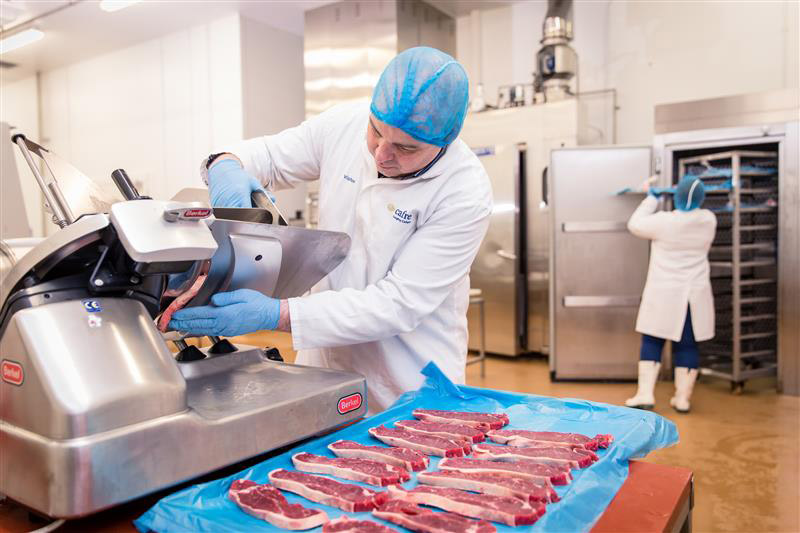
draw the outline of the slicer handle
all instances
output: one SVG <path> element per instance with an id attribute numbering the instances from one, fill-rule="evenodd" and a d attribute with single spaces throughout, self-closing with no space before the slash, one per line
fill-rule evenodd
<path id="1" fill-rule="evenodd" d="M 124 169 L 117 169 L 112 172 L 111 175 L 113 181 L 123 196 L 127 200 L 136 200 L 142 198 Z"/>

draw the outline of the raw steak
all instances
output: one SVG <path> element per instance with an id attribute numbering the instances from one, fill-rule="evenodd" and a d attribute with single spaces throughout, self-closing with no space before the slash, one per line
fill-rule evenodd
<path id="1" fill-rule="evenodd" d="M 331 475 L 341 478 L 383 487 L 408 481 L 411 477 L 408 471 L 399 467 L 388 465 L 384 463 L 364 459 L 342 458 L 333 459 L 308 453 L 298 453 L 291 458 L 295 469 L 305 472 Z"/>
<path id="2" fill-rule="evenodd" d="M 471 445 L 465 441 L 457 441 L 440 437 L 415 433 L 402 429 L 391 429 L 384 426 L 379 426 L 369 429 L 369 434 L 386 444 L 410 448 L 425 454 L 446 457 L 462 457 L 466 454 L 471 453 Z"/>
<path id="3" fill-rule="evenodd" d="M 420 453 L 408 448 L 398 447 L 366 446 L 353 441 L 345 440 L 340 440 L 330 444 L 328 447 L 333 453 L 339 457 L 365 459 L 376 461 L 399 467 L 416 472 L 421 471 L 426 469 L 430 461 L 428 457 Z"/>
<path id="4" fill-rule="evenodd" d="M 234 502 L 245 512 L 255 517 L 266 521 L 279 528 L 294 530 L 303 530 L 317 527 L 328 521 L 327 513 L 319 510 L 309 509 L 299 504 L 290 504 L 278 489 L 268 484 L 258 484 L 252 481 L 243 479 L 234 481 L 229 488 L 228 497 Z"/>
<path id="5" fill-rule="evenodd" d="M 352 519 L 346 516 L 342 516 L 325 524 L 322 529 L 322 533 L 398 533 L 397 530 L 372 521 Z"/>
<path id="6" fill-rule="evenodd" d="M 526 462 L 509 463 L 477 459 L 459 458 L 446 458 L 439 463 L 440 470 L 454 470 L 465 472 L 485 473 L 490 472 L 537 479 L 546 479 L 555 485 L 567 485 L 572 479 L 569 470 L 556 467 L 552 465 L 542 464 L 525 461 Z"/>
<path id="7" fill-rule="evenodd" d="M 341 509 L 348 512 L 356 512 L 369 511 L 376 508 L 387 499 L 387 493 L 378 492 L 356 485 L 339 482 L 329 478 L 305 473 L 278 469 L 269 473 L 270 482 L 277 488 L 295 493 L 309 500 Z"/>
<path id="8" fill-rule="evenodd" d="M 421 409 L 415 409 L 412 414 L 416 418 L 427 421 L 445 423 L 456 423 L 471 426 L 483 431 L 491 429 L 499 429 L 509 423 L 509 419 L 507 415 L 503 414 L 468 412 Z"/>
<path id="9" fill-rule="evenodd" d="M 475 446 L 474 451 L 474 458 L 515 462 L 520 461 L 530 461 L 561 464 L 574 468 L 584 468 L 590 466 L 597 457 L 594 453 L 587 450 L 592 456 L 567 447 L 556 446 L 544 447 L 529 447 L 501 446 L 482 443 Z"/>
<path id="10" fill-rule="evenodd" d="M 484 494 L 477 494 L 456 489 L 430 486 L 418 486 L 411 490 L 407 490 L 394 486 L 389 488 L 389 493 L 392 498 L 416 504 L 436 507 L 454 513 L 469 517 L 499 522 L 510 526 L 529 525 L 534 523 L 546 511 L 543 503 L 535 503 L 535 507 L 517 498 Z"/>
<path id="11" fill-rule="evenodd" d="M 453 440 L 465 440 L 472 443 L 479 443 L 485 441 L 485 436 L 483 432 L 473 427 L 460 424 L 429 422 L 417 420 L 403 420 L 395 422 L 394 426 L 416 433 L 425 434 L 443 437 Z"/>
<path id="12" fill-rule="evenodd" d="M 497 531 L 493 525 L 483 520 L 477 521 L 454 514 L 445 512 L 436 512 L 420 507 L 415 504 L 398 500 L 390 500 L 372 512 L 376 517 L 397 524 L 410 530 L 421 533 L 493 533 Z"/>
<path id="13" fill-rule="evenodd" d="M 208 276 L 207 272 L 199 275 L 190 288 L 175 298 L 165 310 L 158 319 L 158 329 L 163 332 L 166 332 L 170 321 L 174 313 L 183 308 L 199 291 Z"/>
<path id="14" fill-rule="evenodd" d="M 446 470 L 445 471 L 421 472 L 417 477 L 417 481 L 421 484 L 452 488 L 502 496 L 515 497 L 532 504 L 536 502 L 549 503 L 559 501 L 559 497 L 548 480 L 517 477 L 499 473 L 477 473 Z"/>
<path id="15" fill-rule="evenodd" d="M 503 444 L 509 444 L 513 446 L 551 446 L 556 445 L 572 447 L 579 447 L 594 451 L 600 448 L 607 448 L 613 440 L 613 435 L 597 435 L 593 438 L 584 435 L 573 433 L 546 432 L 523 430 L 497 430 L 488 432 L 487 436 L 494 441 Z"/>

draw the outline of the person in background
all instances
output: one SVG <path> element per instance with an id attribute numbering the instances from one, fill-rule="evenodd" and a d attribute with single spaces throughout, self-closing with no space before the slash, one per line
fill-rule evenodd
<path id="1" fill-rule="evenodd" d="M 667 339 L 672 341 L 675 370 L 675 393 L 669 402 L 676 411 L 686 414 L 690 409 L 690 399 L 697 376 L 699 359 L 697 342 L 714 338 L 715 318 L 708 254 L 716 232 L 716 217 L 710 210 L 700 209 L 705 197 L 704 187 L 699 177 L 685 176 L 679 183 L 674 194 L 674 210 L 656 212 L 658 205 L 657 195 L 644 182 L 648 194 L 629 219 L 628 228 L 634 236 L 651 240 L 650 263 L 636 324 L 636 331 L 643 334 L 638 373 L 638 388 L 635 396 L 626 400 L 625 405 L 638 408 L 651 409 L 655 406 L 654 389 L 660 367 L 662 349 Z"/>
<path id="2" fill-rule="evenodd" d="M 171 329 L 204 335 L 231 336 L 271 329 L 290 331 L 299 364 L 359 372 L 367 378 L 370 413 L 386 409 L 401 393 L 418 388 L 424 379 L 419 370 L 433 360 L 452 381 L 464 384 L 467 343 L 468 272 L 487 229 L 492 207 L 491 184 L 481 163 L 465 143 L 458 138 L 468 106 L 468 80 L 464 68 L 449 55 L 429 47 L 415 47 L 402 52 L 390 62 L 379 79 L 371 101 L 341 104 L 279 134 L 242 141 L 210 156 L 204 165 L 213 206 L 251 207 L 250 193 L 264 186 L 274 191 L 319 179 L 319 229 L 348 233 L 352 241 L 347 258 L 306 296 L 281 301 L 247 289 L 213 295 L 212 305 L 176 311 L 169 325 Z"/>

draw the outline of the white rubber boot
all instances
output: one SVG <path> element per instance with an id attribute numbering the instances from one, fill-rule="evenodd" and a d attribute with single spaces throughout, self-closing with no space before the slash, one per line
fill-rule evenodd
<path id="1" fill-rule="evenodd" d="M 698 369 L 690 369 L 686 367 L 675 367 L 675 395 L 670 399 L 670 404 L 678 413 L 688 413 L 690 410 L 690 400 L 698 373 Z"/>
<path id="2" fill-rule="evenodd" d="M 644 409 L 653 409 L 655 403 L 654 390 L 661 364 L 659 362 L 640 360 L 638 370 L 638 386 L 636 395 L 629 399 L 625 400 L 625 406 Z"/>

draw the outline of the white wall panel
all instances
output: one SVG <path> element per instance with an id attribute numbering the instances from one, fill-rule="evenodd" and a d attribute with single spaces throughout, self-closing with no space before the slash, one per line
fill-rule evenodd
<path id="1" fill-rule="evenodd" d="M 12 133 L 22 133 L 34 141 L 39 138 L 37 94 L 37 80 L 35 75 L 13 83 L 3 84 L 0 93 L 0 122 L 4 122 L 15 128 Z M 42 235 L 43 222 L 41 218 L 41 192 L 27 164 L 15 146 L 13 149 L 17 173 L 24 198 L 25 211 L 29 226 L 33 235 L 38 236 Z M 10 139 L 3 139 L 2 142 L 10 142 Z M 4 175 L 2 179 L 11 178 Z"/>
<path id="2" fill-rule="evenodd" d="M 608 68 L 609 85 L 617 88 L 620 108 L 618 115 L 618 141 L 622 143 L 648 142 L 653 132 L 653 107 L 658 104 L 783 88 L 787 82 L 786 65 L 783 61 L 788 34 L 781 31 L 786 25 L 797 28 L 797 19 L 786 21 L 787 2 L 731 2 L 611 2 L 608 29 Z"/>
<path id="3" fill-rule="evenodd" d="M 243 122 L 244 138 L 273 134 L 297 125 L 304 120 L 304 95 L 303 38 L 294 34 L 273 28 L 257 21 L 242 17 L 242 85 L 244 107 Z M 297 210 L 304 211 L 307 188 L 304 184 L 292 189 L 277 192 L 278 206 L 284 216 L 292 218 Z"/>
<path id="4" fill-rule="evenodd" d="M 208 65 L 210 69 L 208 80 L 210 91 L 210 103 L 212 131 L 212 145 L 217 146 L 241 139 L 243 134 L 242 71 L 240 18 L 239 15 L 218 20 L 208 25 Z"/>
<path id="5" fill-rule="evenodd" d="M 41 74 L 42 112 L 42 131 L 39 140 L 104 187 L 113 188 L 109 175 L 115 168 L 125 168 L 144 194 L 166 200 L 184 187 L 202 185 L 198 173 L 200 160 L 211 152 L 214 145 L 242 138 L 242 81 L 240 53 L 239 15 L 235 14 L 205 25 L 181 31 Z"/>
<path id="6" fill-rule="evenodd" d="M 163 170 L 162 130 L 163 102 L 160 41 L 154 40 L 109 54 L 78 63 L 69 67 L 69 117 L 72 150 L 70 156 L 71 163 L 108 189 L 113 187 L 109 175 L 117 168 L 124 168 L 135 181 L 141 183 L 144 195 L 160 193 L 157 181 Z"/>

